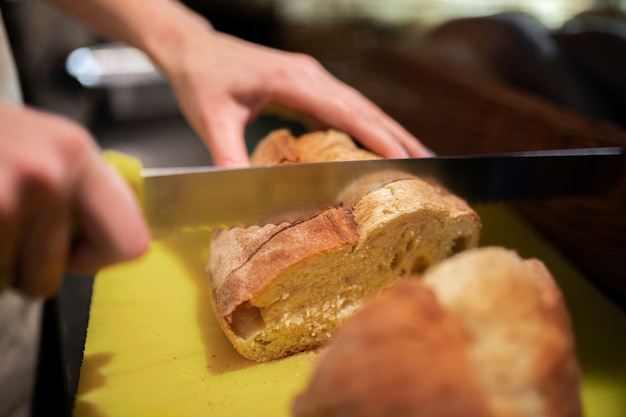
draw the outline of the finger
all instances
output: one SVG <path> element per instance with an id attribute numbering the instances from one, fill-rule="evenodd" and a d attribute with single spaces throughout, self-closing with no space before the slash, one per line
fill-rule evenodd
<path id="1" fill-rule="evenodd" d="M 371 114 L 370 119 L 376 120 L 383 131 L 388 132 L 388 138 L 397 142 L 407 152 L 409 157 L 426 157 L 435 156 L 434 152 L 423 144 L 422 142 L 409 132 L 399 123 L 389 116 L 373 103 L 357 91 L 349 87 L 345 86 L 349 90 L 347 98 L 351 96 L 354 103 L 355 112 L 359 111 Z M 372 140 L 376 142 L 378 138 L 370 136 L 363 140 L 370 144 Z M 384 155 L 382 156 L 392 157 L 396 155 Z"/>
<path id="2" fill-rule="evenodd" d="M 79 180 L 74 198 L 74 206 L 77 213 L 79 227 L 83 237 L 72 250 L 68 263 L 68 270 L 78 273 L 92 273 L 113 263 L 134 259 L 144 253 L 149 244 L 149 232 L 136 199 L 130 188 L 118 174 L 100 158 L 96 157 Z"/>
<path id="3" fill-rule="evenodd" d="M 402 142 L 410 157 L 431 157 L 436 156 L 436 153 L 431 149 L 424 145 L 423 142 L 407 139 Z"/>
<path id="4" fill-rule="evenodd" d="M 381 119 L 381 125 L 384 125 L 401 146 L 403 146 L 410 157 L 430 157 L 435 156 L 435 153 L 429 148 L 424 145 L 423 142 L 416 138 L 397 122 L 377 108 L 373 111 L 376 111 Z M 373 137 L 368 140 L 374 139 Z"/>
<path id="5" fill-rule="evenodd" d="M 22 238 L 20 242 L 20 252 L 18 256 L 18 265 L 15 271 L 15 279 L 14 286 L 23 293 L 34 298 L 46 298 L 53 295 L 59 288 L 67 255 L 69 227 L 68 220 L 68 205 L 67 196 L 60 195 L 43 184 L 27 184 L 27 198 L 31 201 L 25 201 L 24 207 L 27 207 L 26 217 L 22 223 Z"/>
<path id="6" fill-rule="evenodd" d="M 207 133 L 203 135 L 211 152 L 214 165 L 219 166 L 240 167 L 249 166 L 250 164 L 244 136 L 245 126 L 249 118 L 249 114 L 245 109 L 234 106 L 230 106 L 227 108 L 222 107 L 221 111 L 212 115 L 210 119 L 205 124 Z"/>
<path id="7" fill-rule="evenodd" d="M 315 76 L 314 85 L 306 83 L 298 88 L 278 91 L 278 98 L 286 103 L 311 114 L 330 126 L 344 131 L 352 135 L 359 142 L 381 156 L 391 158 L 400 158 L 409 156 L 420 157 L 433 156 L 432 152 L 417 139 L 356 90 L 335 80 L 329 75 Z"/>
<path id="8" fill-rule="evenodd" d="M 334 99 L 329 101 L 328 105 L 330 112 L 325 121 L 333 126 L 350 134 L 359 142 L 374 152 L 386 158 L 423 157 L 432 155 L 421 143 L 397 123 L 387 116 L 358 92 L 344 86 L 336 87 L 343 94 L 336 94 Z"/>

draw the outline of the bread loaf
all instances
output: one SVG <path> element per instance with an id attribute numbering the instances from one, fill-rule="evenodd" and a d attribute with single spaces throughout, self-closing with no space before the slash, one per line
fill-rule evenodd
<path id="1" fill-rule="evenodd" d="M 403 280 L 376 296 L 343 325 L 324 352 L 307 389 L 296 400 L 293 408 L 295 417 L 330 416 L 411 416 L 576 417 L 581 416 L 580 377 L 571 325 L 566 305 L 550 273 L 539 260 L 524 260 L 512 251 L 496 247 L 469 250 L 454 256 L 429 269 L 423 278 Z"/>
<path id="2" fill-rule="evenodd" d="M 387 174 L 382 186 L 353 200 L 321 212 L 304 221 L 215 231 L 212 237 L 207 272 L 211 283 L 214 309 L 223 330 L 238 352 L 245 357 L 258 361 L 271 360 L 316 347 L 327 340 L 346 318 L 352 315 L 367 298 L 409 274 L 420 272 L 455 253 L 478 245 L 481 227 L 480 218 L 464 201 L 444 190 L 415 177 L 407 179 L 406 174 L 398 175 L 396 181 Z M 319 162 L 378 158 L 373 154 L 357 147 L 348 136 L 337 131 L 317 132 L 295 138 L 286 130 L 272 133 L 258 145 L 250 160 L 257 165 L 288 163 Z"/>

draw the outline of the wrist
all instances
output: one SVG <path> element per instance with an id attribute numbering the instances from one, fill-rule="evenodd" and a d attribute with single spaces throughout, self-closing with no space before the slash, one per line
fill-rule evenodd
<path id="1" fill-rule="evenodd" d="M 139 35 L 136 46 L 146 53 L 159 68 L 167 74 L 169 68 L 173 67 L 184 55 L 185 50 L 191 49 L 195 40 L 204 38 L 208 32 L 214 31 L 212 26 L 206 19 L 176 2 L 169 2 L 168 10 L 156 17 L 157 21 L 150 24 L 145 32 Z"/>

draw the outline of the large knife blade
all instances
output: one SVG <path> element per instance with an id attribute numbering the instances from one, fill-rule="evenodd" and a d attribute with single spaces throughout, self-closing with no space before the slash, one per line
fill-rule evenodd
<path id="1" fill-rule="evenodd" d="M 313 211 L 342 203 L 349 204 L 348 200 L 355 197 L 354 190 L 360 195 L 383 185 L 399 175 L 413 175 L 436 181 L 471 204 L 480 202 L 536 199 L 602 193 L 616 183 L 624 167 L 623 151 L 619 148 L 587 148 L 577 149 L 522 152 L 483 155 L 403 159 L 391 159 L 280 165 L 231 169 L 213 167 L 147 168 L 142 170 L 144 193 L 144 212 L 155 240 L 188 230 L 256 224 L 286 220 L 292 221 L 306 218 Z"/>

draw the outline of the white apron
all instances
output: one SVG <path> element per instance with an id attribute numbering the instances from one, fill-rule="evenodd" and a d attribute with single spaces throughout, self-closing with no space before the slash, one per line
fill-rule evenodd
<path id="1" fill-rule="evenodd" d="M 35 377 L 39 343 L 40 320 L 42 307 L 42 303 L 29 300 L 11 290 L 6 290 L 0 294 L 0 417 L 29 417 L 31 413 L 31 403 L 35 381 Z M 22 99 L 17 76 L 2 18 L 0 13 L 0 100 L 9 101 L 17 105 L 21 105 Z M 0 126 L 0 136 L 4 127 Z M 0 231 L 0 240 L 3 232 Z"/>

